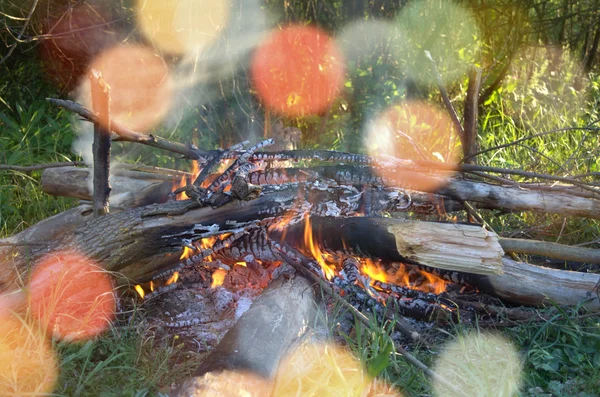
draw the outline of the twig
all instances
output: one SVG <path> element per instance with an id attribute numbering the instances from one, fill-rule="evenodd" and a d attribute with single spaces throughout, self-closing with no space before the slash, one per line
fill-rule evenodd
<path id="1" fill-rule="evenodd" d="M 0 60 L 0 65 L 1 65 L 11 56 L 15 49 L 19 41 L 23 35 L 25 31 L 29 25 L 30 22 L 33 14 L 38 4 L 38 0 L 34 0 L 34 1 L 23 26 L 17 37 L 15 41 L 11 46 L 7 54 L 1 59 Z"/>
<path id="2" fill-rule="evenodd" d="M 478 114 L 478 101 L 481 84 L 482 73 L 480 68 L 474 67 L 469 72 L 469 77 L 466 98 L 464 104 L 464 134 L 465 140 L 463 150 L 464 158 L 477 151 L 477 136 Z"/>
<path id="3" fill-rule="evenodd" d="M 473 157 L 492 151 L 509 147 L 517 144 L 524 141 L 556 133 L 563 132 L 584 130 L 585 131 L 600 131 L 600 128 L 594 127 L 590 127 L 595 124 L 600 120 L 598 120 L 583 127 L 573 127 L 561 128 L 539 133 L 522 138 L 516 140 L 505 144 L 499 145 L 479 151 L 468 156 L 462 159 L 462 163 L 466 162 Z"/>
<path id="4" fill-rule="evenodd" d="M 586 190 L 596 193 L 600 193 L 600 189 L 594 188 L 573 178 L 556 176 L 552 175 L 538 173 L 516 169 L 512 169 L 495 167 L 483 166 L 468 164 L 461 164 L 459 167 L 459 171 L 469 173 L 474 171 L 479 172 L 488 172 L 506 174 L 510 174 L 528 177 L 564 182 L 572 184 Z"/>
<path id="5" fill-rule="evenodd" d="M 367 327 L 371 329 L 371 324 L 369 320 L 365 315 L 336 293 L 331 286 L 311 272 L 298 261 L 290 257 L 283 249 L 279 249 L 278 251 L 284 261 L 292 266 L 310 280 L 314 283 L 319 285 L 319 287 L 345 308 L 350 311 L 353 315 Z M 405 357 L 408 362 L 423 371 L 427 376 L 443 385 L 457 395 L 468 397 L 465 393 L 458 389 L 451 383 L 430 369 L 422 362 L 406 350 L 400 346 L 396 346 L 396 350 Z"/>
<path id="6" fill-rule="evenodd" d="M 196 160 L 202 163 L 207 162 L 207 153 L 191 145 L 186 145 L 168 140 L 151 134 L 145 134 L 134 131 L 123 125 L 113 120 L 111 123 L 111 130 L 119 137 L 113 138 L 113 141 L 120 141 L 135 142 L 180 154 L 189 159 Z M 98 115 L 77 102 L 53 98 L 48 98 L 46 100 L 56 106 L 63 108 L 80 116 L 89 121 L 94 123 L 98 121 Z"/>
<path id="7" fill-rule="evenodd" d="M 39 164 L 27 166 L 21 166 L 4 164 L 0 164 L 0 170 L 11 170 L 23 172 L 31 172 L 36 170 L 40 170 L 50 168 L 55 168 L 73 166 L 85 166 L 86 164 L 81 161 L 71 161 L 67 162 L 62 162 Z"/>
<path id="8" fill-rule="evenodd" d="M 462 126 L 459 119 L 457 114 L 450 100 L 436 63 L 432 57 L 429 51 L 425 50 L 424 52 L 427 59 L 431 62 L 432 66 L 436 79 L 439 90 L 446 108 L 459 135 L 463 147 L 466 147 L 466 140 L 465 131 Z"/>

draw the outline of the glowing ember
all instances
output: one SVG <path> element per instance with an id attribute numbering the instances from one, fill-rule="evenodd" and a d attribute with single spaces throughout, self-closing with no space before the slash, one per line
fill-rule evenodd
<path id="1" fill-rule="evenodd" d="M 221 269 L 218 269 L 214 271 L 212 275 L 212 279 L 211 288 L 215 288 L 222 285 L 225 277 L 226 275 L 227 274 L 225 270 Z"/>
<path id="2" fill-rule="evenodd" d="M 240 261 L 242 262 L 236 262 L 235 265 L 238 266 L 247 267 L 247 266 L 246 262 Z"/>
<path id="3" fill-rule="evenodd" d="M 307 216 L 306 218 L 304 234 L 304 242 L 306 247 L 310 252 L 313 257 L 318 263 L 321 267 L 327 279 L 331 280 L 335 274 L 333 269 L 326 263 L 324 255 L 318 245 L 314 243 L 310 217 Z"/>
<path id="4" fill-rule="evenodd" d="M 179 272 L 174 272 L 173 274 L 165 284 L 165 285 L 169 285 L 175 283 L 176 283 L 179 278 Z"/>
<path id="5" fill-rule="evenodd" d="M 143 299 L 145 297 L 145 293 L 141 285 L 137 285 L 134 287 L 136 291 L 140 296 Z"/>

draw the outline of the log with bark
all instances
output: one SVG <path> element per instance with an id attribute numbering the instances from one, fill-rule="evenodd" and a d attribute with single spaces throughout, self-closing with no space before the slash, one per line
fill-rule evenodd
<path id="1" fill-rule="evenodd" d="M 1 289 L 5 292 L 19 287 L 19 280 L 27 280 L 27 271 L 49 251 L 76 249 L 100 263 L 108 270 L 116 272 L 122 281 L 142 282 L 177 264 L 183 242 L 219 233 L 239 231 L 256 222 L 271 220 L 293 211 L 299 200 L 312 204 L 311 212 L 314 216 L 339 215 L 343 205 L 350 205 L 351 209 L 360 207 L 360 197 L 351 205 L 347 198 L 356 196 L 356 191 L 337 188 L 291 186 L 271 190 L 265 189 L 259 198 L 249 201 L 235 200 L 219 208 L 203 207 L 191 200 L 152 205 L 115 213 L 92 219 L 90 206 L 81 206 L 47 220 L 34 227 L 0 242 L 0 251 L 5 260 L 0 268 Z M 334 251 L 350 249 L 361 255 L 368 255 L 390 260 L 413 262 L 420 261 L 435 267 L 435 262 L 425 258 L 450 257 L 442 267 L 448 271 L 452 263 L 452 250 L 457 255 L 480 244 L 495 237 L 482 231 L 480 226 L 452 225 L 464 239 L 452 239 L 453 246 L 448 245 L 447 232 L 449 225 L 424 222 L 410 223 L 410 230 L 405 221 L 380 218 L 335 218 L 313 218 L 312 227 L 315 236 L 320 236 L 325 247 Z M 550 300 L 558 304 L 576 304 L 585 298 L 589 307 L 599 307 L 595 289 L 600 279 L 600 275 L 544 269 L 502 258 L 502 274 L 475 275 L 459 265 L 454 270 L 463 270 L 454 273 L 473 285 L 516 303 L 539 305 L 548 304 Z M 484 249 L 470 256 L 477 257 L 485 269 L 483 258 L 497 258 L 500 252 L 496 243 L 491 250 Z M 290 224 L 286 240 L 304 232 L 304 224 Z M 420 238 L 430 239 L 427 250 L 421 242 Z M 409 231 L 409 239 L 401 236 L 401 231 Z M 382 190 L 380 200 L 390 198 Z M 437 224 L 439 233 L 435 233 Z"/>

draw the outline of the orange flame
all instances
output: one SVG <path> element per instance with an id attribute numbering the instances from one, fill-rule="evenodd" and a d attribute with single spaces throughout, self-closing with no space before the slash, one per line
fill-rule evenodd
<path id="1" fill-rule="evenodd" d="M 173 274 L 165 284 L 165 285 L 169 285 L 177 282 L 179 277 L 179 272 L 174 272 Z"/>
<path id="2" fill-rule="evenodd" d="M 155 288 L 154 290 L 154 285 L 153 281 L 150 281 L 150 288 L 151 292 L 154 292 Z"/>
<path id="3" fill-rule="evenodd" d="M 381 282 L 388 283 L 390 278 L 383 268 L 381 267 L 372 260 L 366 257 L 362 262 L 361 271 L 365 274 L 372 280 L 380 281 Z"/>
<path id="4" fill-rule="evenodd" d="M 430 273 L 425 271 L 421 271 L 421 275 L 427 279 L 428 283 L 420 287 L 427 289 L 427 291 L 432 293 L 439 294 L 446 291 L 446 289 L 448 282 Z"/>
<path id="5" fill-rule="evenodd" d="M 335 274 L 333 269 L 326 262 L 325 257 L 318 245 L 314 243 L 310 217 L 306 216 L 305 228 L 304 233 L 304 240 L 305 246 L 309 249 L 312 256 L 316 260 L 323 270 L 325 275 L 328 280 L 331 280 Z"/>
<path id="6" fill-rule="evenodd" d="M 189 247 L 185 246 L 184 247 L 183 251 L 179 259 L 182 260 L 188 258 L 191 254 L 193 252 Z"/>
<path id="7" fill-rule="evenodd" d="M 200 171 L 199 164 L 197 160 L 193 160 L 192 163 L 192 167 L 190 171 L 191 175 L 191 178 L 192 182 L 197 178 L 200 173 Z"/>
<path id="8" fill-rule="evenodd" d="M 222 269 L 218 269 L 214 271 L 212 275 L 212 279 L 211 288 L 215 288 L 222 285 L 227 272 Z"/>
<path id="9" fill-rule="evenodd" d="M 186 179 L 184 175 L 182 175 L 178 182 L 177 180 L 174 181 L 172 190 L 173 192 L 178 189 L 183 187 L 186 186 Z M 187 194 L 186 196 L 183 192 L 177 194 L 175 199 L 178 201 L 187 198 Z"/>
<path id="10" fill-rule="evenodd" d="M 135 289 L 142 299 L 145 297 L 145 293 L 141 285 L 135 285 Z"/>

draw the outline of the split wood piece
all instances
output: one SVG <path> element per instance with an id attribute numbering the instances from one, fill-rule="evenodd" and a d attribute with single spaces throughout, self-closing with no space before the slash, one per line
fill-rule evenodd
<path id="1" fill-rule="evenodd" d="M 92 147 L 94 172 L 93 181 L 93 200 L 94 216 L 106 215 L 109 211 L 109 197 L 111 189 L 109 181 L 111 138 L 110 97 L 110 88 L 103 78 L 98 70 L 92 69 L 89 75 L 91 88 L 92 106 L 98 116 L 96 122 L 94 122 L 94 135 Z"/>
<path id="2" fill-rule="evenodd" d="M 577 305 L 583 302 L 588 309 L 600 309 L 600 298 L 598 291 L 600 284 L 600 274 L 565 271 L 540 267 L 502 257 L 501 262 L 501 274 L 491 274 L 483 275 L 470 272 L 453 272 L 457 279 L 476 287 L 487 293 L 497 296 L 509 302 L 530 306 L 563 305 Z M 419 247 L 406 247 L 404 253 L 399 249 L 397 231 L 402 236 L 402 226 L 405 221 L 386 218 L 329 218 L 311 217 L 311 225 L 316 240 L 322 243 L 325 249 L 350 254 L 373 257 L 394 262 L 406 261 L 408 256 Z M 304 225 L 291 226 L 286 235 L 286 241 L 296 241 L 304 235 Z M 452 251 L 447 251 L 447 255 L 452 256 Z M 453 263 L 451 258 L 447 263 Z M 464 240 L 468 239 L 466 234 Z"/>
<path id="3" fill-rule="evenodd" d="M 292 274 L 288 272 L 273 281 L 269 285 L 225 335 L 217 347 L 202 363 L 192 379 L 185 382 L 176 395 L 181 397 L 194 396 L 212 396 L 221 391 L 243 390 L 249 395 L 255 395 L 255 382 L 228 383 L 225 390 L 220 382 L 227 382 L 226 377 L 220 377 L 216 385 L 213 381 L 214 374 L 224 371 L 231 371 L 235 373 L 251 373 L 269 380 L 273 379 L 280 361 L 293 345 L 303 337 L 314 320 L 316 311 L 316 296 L 311 283 L 299 274 Z"/>
<path id="4" fill-rule="evenodd" d="M 114 208 L 134 208 L 155 203 L 165 202 L 173 187 L 173 182 L 133 177 L 135 173 L 128 176 L 110 175 L 111 193 L 109 203 Z M 90 180 L 90 170 L 86 168 L 66 167 L 62 168 L 52 168 L 44 170 L 41 179 L 42 190 L 49 195 L 78 198 L 84 200 L 92 200 L 92 190 Z"/>

